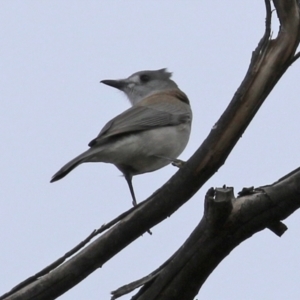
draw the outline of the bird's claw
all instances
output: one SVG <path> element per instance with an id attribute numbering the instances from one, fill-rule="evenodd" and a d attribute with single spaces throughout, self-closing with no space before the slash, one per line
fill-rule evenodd
<path id="1" fill-rule="evenodd" d="M 186 162 L 179 159 L 175 159 L 172 161 L 172 165 L 178 167 L 178 168 L 182 168 L 185 164 Z"/>

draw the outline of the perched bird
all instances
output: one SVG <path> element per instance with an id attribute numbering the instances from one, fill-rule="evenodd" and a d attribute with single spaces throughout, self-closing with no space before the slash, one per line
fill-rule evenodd
<path id="1" fill-rule="evenodd" d="M 90 148 L 66 164 L 52 177 L 51 182 L 57 181 L 65 176 L 81 163 L 92 162 L 101 162 L 114 164 L 123 174 L 128 184 L 133 201 L 133 205 L 136 205 L 136 200 L 131 178 L 136 175 L 154 171 L 163 167 L 172 162 L 179 162 L 175 159 L 182 153 L 188 142 L 191 129 L 192 113 L 187 96 L 180 90 L 175 82 L 171 78 L 172 74 L 165 69 L 160 70 L 142 71 L 133 74 L 126 79 L 116 80 L 103 80 L 102 83 L 118 89 L 125 93 L 132 105 L 132 107 L 126 110 L 108 122 L 100 132 L 98 136 L 89 143 Z"/>

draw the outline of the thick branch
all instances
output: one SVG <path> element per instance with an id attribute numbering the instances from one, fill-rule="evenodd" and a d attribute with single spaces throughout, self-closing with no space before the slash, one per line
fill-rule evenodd
<path id="1" fill-rule="evenodd" d="M 204 216 L 189 238 L 171 258 L 152 275 L 154 275 L 132 299 L 137 300 L 145 300 L 194 299 L 206 279 L 223 259 L 239 244 L 257 232 L 267 228 L 272 224 L 280 224 L 286 226 L 279 221 L 287 217 L 300 207 L 300 168 L 273 184 L 254 189 L 250 193 L 234 199 L 232 188 L 216 189 L 214 198 L 210 189 L 206 197 Z M 140 286 L 138 281 L 133 284 L 123 287 L 112 293 L 114 299 Z"/>

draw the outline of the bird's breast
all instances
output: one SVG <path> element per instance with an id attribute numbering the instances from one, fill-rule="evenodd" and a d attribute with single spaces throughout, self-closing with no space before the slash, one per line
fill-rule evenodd
<path id="1" fill-rule="evenodd" d="M 134 171 L 135 169 L 134 175 L 153 171 L 161 168 L 171 163 L 172 159 L 176 159 L 182 152 L 188 143 L 191 127 L 189 123 L 185 123 L 177 126 L 169 126 L 146 131 L 140 132 L 136 134 L 132 134 L 128 139 L 131 145 L 128 151 L 127 163 Z"/>

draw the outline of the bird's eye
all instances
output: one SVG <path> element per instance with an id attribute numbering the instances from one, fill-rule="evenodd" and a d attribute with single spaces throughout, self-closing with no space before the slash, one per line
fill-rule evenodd
<path id="1" fill-rule="evenodd" d="M 140 78 L 141 82 L 145 82 L 144 83 L 149 81 L 150 80 L 150 76 L 145 74 L 141 75 Z"/>

